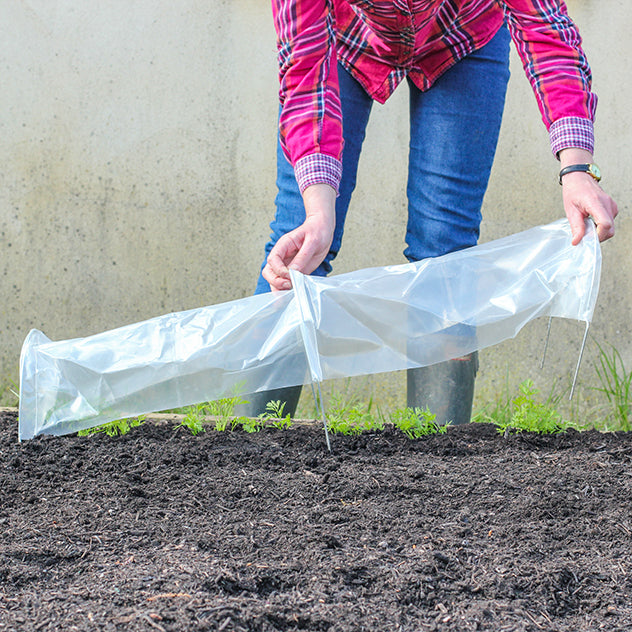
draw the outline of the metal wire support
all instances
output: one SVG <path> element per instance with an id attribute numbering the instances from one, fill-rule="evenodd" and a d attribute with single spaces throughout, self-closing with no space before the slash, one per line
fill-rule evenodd
<path id="1" fill-rule="evenodd" d="M 569 400 L 571 400 L 573 396 L 576 384 L 580 366 L 581 362 L 587 339 L 590 323 L 586 321 L 586 326 L 580 350 L 577 364 L 570 393 Z"/>
<path id="2" fill-rule="evenodd" d="M 547 330 L 543 352 L 541 361 L 540 366 L 540 370 L 542 370 L 544 366 L 546 354 L 547 352 L 550 334 L 552 321 L 551 315 L 548 320 Z"/>
<path id="3" fill-rule="evenodd" d="M 311 386 L 313 396 L 318 409 L 320 410 L 322 422 L 324 428 L 327 447 L 329 452 L 332 452 L 329 436 L 326 418 L 325 413 L 321 387 L 321 383 L 317 381 L 318 387 L 318 398 L 314 388 L 314 384 L 312 381 Z"/>

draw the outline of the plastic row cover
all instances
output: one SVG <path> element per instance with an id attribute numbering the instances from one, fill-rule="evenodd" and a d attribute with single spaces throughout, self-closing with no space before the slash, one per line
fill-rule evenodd
<path id="1" fill-rule="evenodd" d="M 419 367 L 458 357 L 515 336 L 526 323 L 542 314 L 591 321 L 600 279 L 600 250 L 593 224 L 588 221 L 586 238 L 573 248 L 568 222 L 561 221 L 438 258 L 404 265 L 367 269 L 326 279 L 292 273 L 292 291 L 254 296 L 222 304 L 163 316 L 82 339 L 52 342 L 36 329 L 30 332 L 24 344 L 20 362 L 20 440 L 43 434 L 61 435 L 122 418 L 218 399 L 237 391 L 243 394 L 327 379 Z"/>

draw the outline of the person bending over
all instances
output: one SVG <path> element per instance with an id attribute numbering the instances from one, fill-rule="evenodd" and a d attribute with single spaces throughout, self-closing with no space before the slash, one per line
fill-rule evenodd
<path id="1" fill-rule="evenodd" d="M 600 241 L 613 237 L 617 205 L 599 186 L 600 173 L 593 161 L 593 123 L 597 99 L 591 88 L 591 74 L 577 29 L 561 0 L 272 0 L 278 47 L 280 98 L 276 212 L 255 293 L 290 289 L 289 269 L 321 276 L 328 274 L 341 245 L 346 214 L 355 185 L 358 162 L 373 101 L 383 103 L 404 80 L 409 88 L 410 130 L 407 194 L 408 210 L 405 257 L 412 262 L 476 245 L 478 239 L 482 205 L 497 145 L 509 75 L 509 45 L 513 39 L 549 133 L 552 151 L 559 160 L 564 209 L 576 244 L 583 238 L 585 217 L 593 217 Z M 478 357 L 475 352 L 467 357 L 407 371 L 408 407 L 429 407 L 439 422 L 465 423 L 470 419 Z M 301 386 L 249 395 L 248 415 L 260 415 L 269 400 L 286 401 L 285 412 L 294 415 Z"/>

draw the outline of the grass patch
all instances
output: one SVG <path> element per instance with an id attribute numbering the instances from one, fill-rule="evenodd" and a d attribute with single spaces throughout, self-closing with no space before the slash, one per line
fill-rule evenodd
<path id="1" fill-rule="evenodd" d="M 606 415 L 607 422 L 611 422 L 615 428 L 625 431 L 631 431 L 630 417 L 632 410 L 632 371 L 627 372 L 622 358 L 617 349 L 610 345 L 608 350 L 597 343 L 599 351 L 598 363 L 594 366 L 601 386 L 593 389 L 605 394 L 608 404 L 608 411 Z"/>

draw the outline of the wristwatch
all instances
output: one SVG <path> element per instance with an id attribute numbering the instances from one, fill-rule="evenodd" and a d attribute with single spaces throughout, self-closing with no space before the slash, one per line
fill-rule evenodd
<path id="1" fill-rule="evenodd" d="M 576 164 L 565 167 L 561 170 L 559 174 L 559 184 L 562 185 L 562 177 L 567 174 L 573 172 L 585 172 L 592 176 L 598 183 L 601 179 L 601 172 L 598 166 L 594 164 Z"/>

